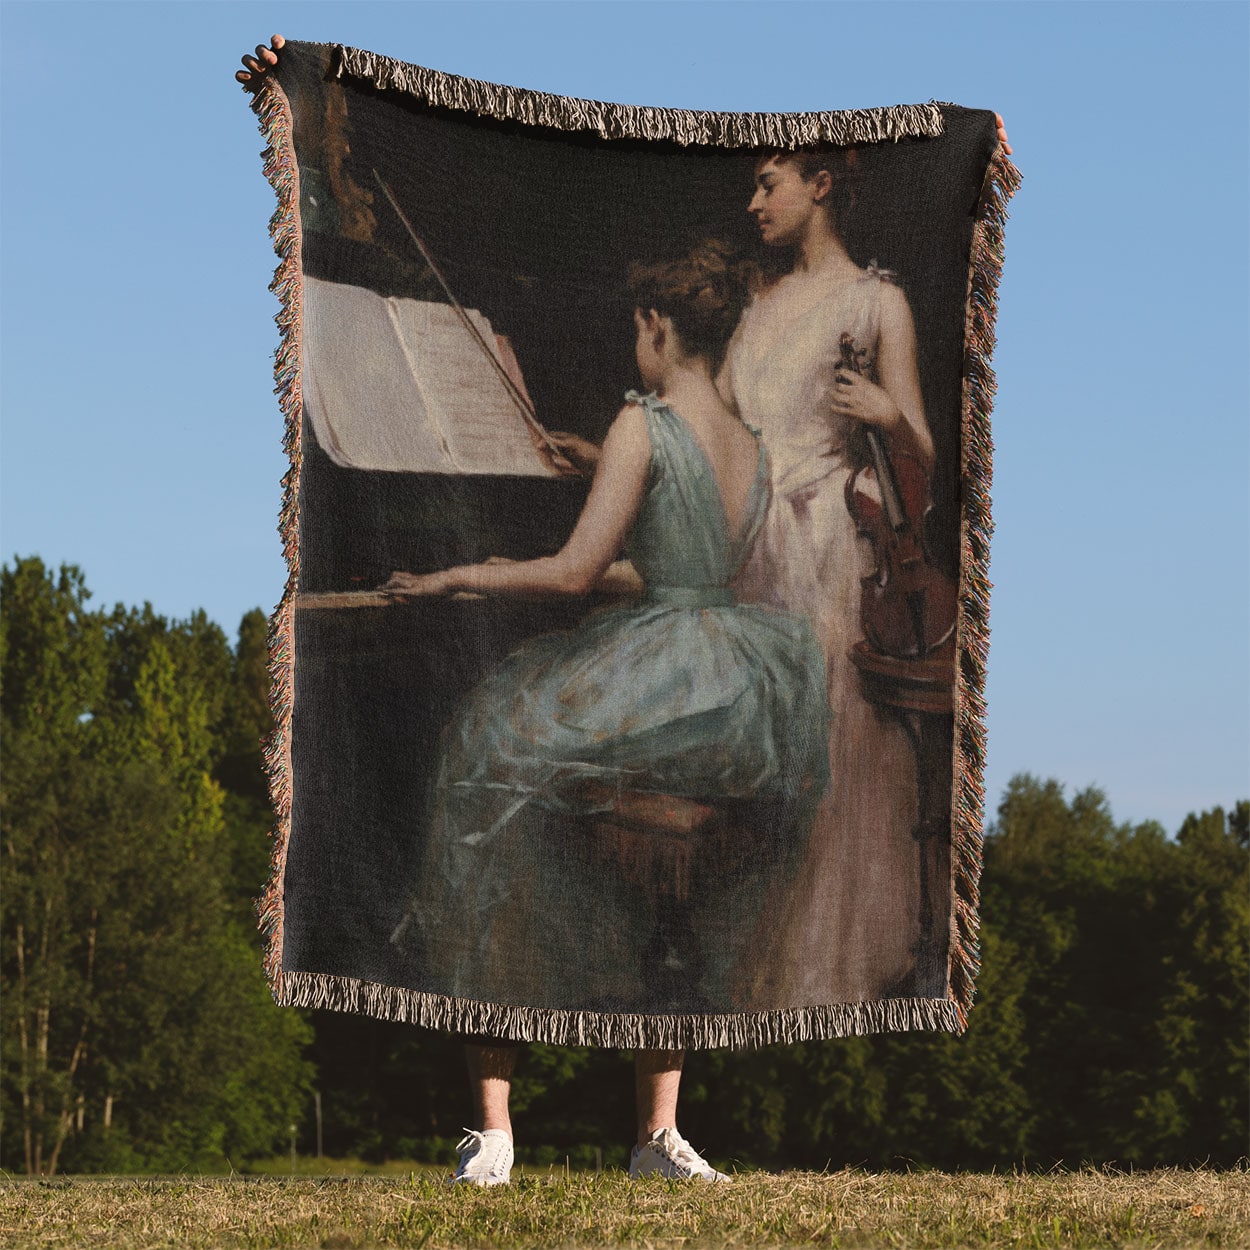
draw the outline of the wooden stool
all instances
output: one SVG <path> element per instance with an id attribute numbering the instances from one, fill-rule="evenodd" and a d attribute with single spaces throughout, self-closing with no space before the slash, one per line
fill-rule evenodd
<path id="1" fill-rule="evenodd" d="M 681 797 L 625 790 L 616 796 L 611 811 L 597 818 L 591 828 L 591 843 L 601 857 L 617 865 L 623 879 L 651 893 L 684 903 L 689 900 L 693 877 L 701 875 L 699 863 L 720 859 L 728 823 L 721 812 L 705 803 Z"/>

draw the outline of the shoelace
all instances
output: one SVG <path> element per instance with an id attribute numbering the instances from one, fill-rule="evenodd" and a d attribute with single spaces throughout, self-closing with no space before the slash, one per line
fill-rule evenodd
<path id="1" fill-rule="evenodd" d="M 711 1170 L 710 1166 L 688 1141 L 674 1129 L 660 1140 L 673 1162 L 685 1170 L 688 1175 L 692 1175 L 696 1170 Z"/>
<path id="2" fill-rule="evenodd" d="M 501 1156 L 507 1143 L 506 1137 L 499 1136 L 493 1137 L 488 1142 L 483 1132 L 463 1128 L 465 1135 L 457 1145 L 456 1150 L 462 1153 L 476 1143 L 476 1149 L 470 1157 L 476 1160 L 480 1158 L 490 1175 L 498 1175 Z M 461 1166 L 467 1163 L 467 1159 L 462 1158 Z"/>

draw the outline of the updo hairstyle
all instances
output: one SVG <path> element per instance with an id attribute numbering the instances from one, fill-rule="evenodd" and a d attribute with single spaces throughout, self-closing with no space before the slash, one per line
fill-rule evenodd
<path id="1" fill-rule="evenodd" d="M 728 343 L 738 323 L 753 288 L 756 271 L 754 265 L 737 257 L 729 245 L 717 239 L 699 243 L 689 253 L 675 260 L 632 263 L 626 285 L 632 306 L 644 311 L 652 310 L 671 319 L 684 348 L 690 353 L 708 357 L 715 369 L 722 363 Z"/>
<path id="2" fill-rule="evenodd" d="M 841 148 L 826 148 L 772 149 L 761 152 L 756 162 L 756 172 L 771 161 L 794 165 L 805 182 L 810 181 L 822 170 L 829 172 L 832 185 L 829 193 L 823 203 L 836 232 L 842 235 L 856 202 L 858 188 L 863 176 L 858 149 L 851 147 Z"/>

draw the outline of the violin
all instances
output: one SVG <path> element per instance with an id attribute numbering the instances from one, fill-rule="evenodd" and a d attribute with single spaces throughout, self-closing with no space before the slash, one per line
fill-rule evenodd
<path id="1" fill-rule="evenodd" d="M 861 428 L 866 451 L 862 463 L 846 482 L 845 501 L 858 530 L 871 544 L 876 568 L 861 579 L 861 620 L 868 644 L 880 654 L 902 660 L 924 660 L 953 639 L 958 606 L 958 583 L 931 563 L 924 536 L 924 523 L 932 507 L 927 472 L 916 456 L 903 452 L 888 453 L 881 431 L 865 423 Z M 867 353 L 857 350 L 851 334 L 841 334 L 839 367 L 862 376 L 861 358 Z"/>

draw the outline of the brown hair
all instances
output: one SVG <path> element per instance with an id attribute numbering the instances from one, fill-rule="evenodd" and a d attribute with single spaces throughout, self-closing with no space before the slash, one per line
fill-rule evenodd
<path id="1" fill-rule="evenodd" d="M 634 262 L 629 269 L 627 288 L 633 306 L 644 311 L 652 310 L 671 319 L 686 351 L 708 357 L 715 369 L 722 362 L 730 338 L 749 298 L 756 272 L 755 265 L 738 257 L 730 246 L 719 240 L 706 240 L 678 259 L 653 262 Z"/>
<path id="2" fill-rule="evenodd" d="M 771 149 L 760 152 L 755 165 L 756 173 L 769 161 L 796 166 L 803 181 L 811 181 L 822 169 L 830 174 L 832 186 L 824 204 L 836 232 L 841 236 L 856 202 L 858 186 L 862 178 L 859 152 L 854 147 L 828 148 Z"/>

